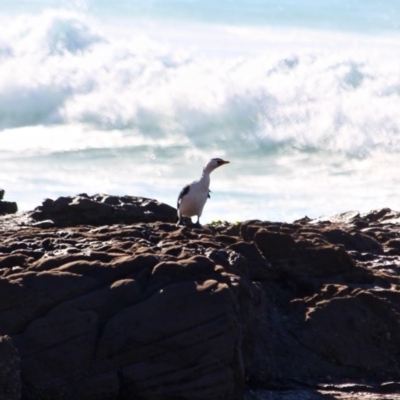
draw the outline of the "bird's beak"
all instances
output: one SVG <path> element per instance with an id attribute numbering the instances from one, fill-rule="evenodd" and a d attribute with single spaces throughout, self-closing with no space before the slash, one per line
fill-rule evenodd
<path id="1" fill-rule="evenodd" d="M 228 161 L 220 160 L 222 161 L 218 164 L 222 165 L 230 163 L 230 161 Z"/>

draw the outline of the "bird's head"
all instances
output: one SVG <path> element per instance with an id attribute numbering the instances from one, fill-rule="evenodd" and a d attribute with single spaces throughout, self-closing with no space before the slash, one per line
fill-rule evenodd
<path id="1" fill-rule="evenodd" d="M 206 171 L 210 172 L 219 167 L 225 164 L 229 163 L 229 161 L 222 160 L 221 158 L 213 158 L 208 162 L 204 168 L 204 171 Z"/>

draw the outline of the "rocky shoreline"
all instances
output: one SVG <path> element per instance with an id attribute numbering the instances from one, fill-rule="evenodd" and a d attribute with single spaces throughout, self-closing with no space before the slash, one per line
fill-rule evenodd
<path id="1" fill-rule="evenodd" d="M 0 399 L 110 399 L 229 399 L 244 399 L 393 398 L 400 389 L 400 213 L 383 208 L 363 215 L 354 212 L 313 220 L 305 218 L 291 224 L 255 220 L 232 224 L 222 222 L 197 228 L 176 226 L 176 209 L 154 200 L 135 197 L 83 194 L 46 201 L 34 211 L 0 216 Z"/>

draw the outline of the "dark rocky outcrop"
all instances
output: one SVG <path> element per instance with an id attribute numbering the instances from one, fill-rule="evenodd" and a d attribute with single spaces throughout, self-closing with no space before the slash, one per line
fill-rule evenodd
<path id="1" fill-rule="evenodd" d="M 99 220 L 109 221 L 103 211 L 89 213 L 68 211 L 76 199 L 109 205 L 95 197 L 76 196 L 67 200 L 45 201 L 42 207 L 20 219 L 2 217 L 0 231 L 0 399 L 119 399 L 262 399 L 261 390 L 305 390 L 308 398 L 340 398 L 346 391 L 378 393 L 397 392 L 400 380 L 400 245 L 400 214 L 386 209 L 363 215 L 355 213 L 316 220 L 303 219 L 292 224 L 256 221 L 208 226 L 202 228 L 178 227 L 169 222 L 124 222 L 121 213 L 112 224 L 99 224 Z M 33 218 L 54 221 L 46 227 L 35 225 Z M 125 198 L 108 200 L 123 210 Z M 54 204 L 64 204 L 59 214 Z M 294 392 L 288 398 L 303 398 Z"/>
<path id="2" fill-rule="evenodd" d="M 15 202 L 11 202 L 3 201 L 3 199 L 5 192 L 3 189 L 0 189 L 0 215 L 13 214 L 17 212 L 18 210 L 17 203 Z"/>
<path id="3" fill-rule="evenodd" d="M 161 221 L 168 222 L 174 222 L 177 218 L 177 214 L 176 209 L 163 203 L 158 202 L 157 200 L 140 197 L 126 196 L 114 196 L 103 194 L 98 194 L 90 196 L 84 193 L 76 196 L 61 197 L 55 200 L 47 199 L 30 214 L 31 218 L 38 223 L 37 225 L 44 227 L 53 225 L 61 227 L 64 226 L 72 226 L 88 224 L 97 226 L 107 224 L 149 222 Z"/>

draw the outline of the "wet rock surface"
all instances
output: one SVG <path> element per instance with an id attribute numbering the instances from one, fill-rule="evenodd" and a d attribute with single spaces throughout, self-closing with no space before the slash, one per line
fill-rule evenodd
<path id="1" fill-rule="evenodd" d="M 292 224 L 256 221 L 190 228 L 163 221 L 89 224 L 84 214 L 82 224 L 74 214 L 70 225 L 66 216 L 58 219 L 41 209 L 43 222 L 50 218 L 55 224 L 38 226 L 30 213 L 0 218 L 0 353 L 4 352 L 9 374 L 0 374 L 0 398 L 7 398 L 5 393 L 22 393 L 22 399 L 197 399 L 330 398 L 382 398 L 400 390 L 400 213 L 385 209 L 362 215 L 350 213 L 314 220 L 305 218 Z"/>

